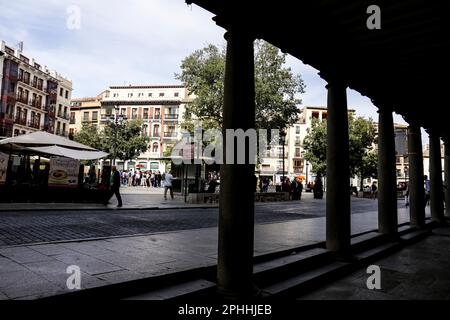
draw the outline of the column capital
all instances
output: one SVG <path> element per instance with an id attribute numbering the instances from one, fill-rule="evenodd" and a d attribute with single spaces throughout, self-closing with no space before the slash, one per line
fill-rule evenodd
<path id="1" fill-rule="evenodd" d="M 336 72 L 322 71 L 321 71 L 317 74 L 326 81 L 328 82 L 325 86 L 326 89 L 328 89 L 332 86 L 341 86 L 345 88 L 349 86 L 346 80 L 342 79 Z"/>
<path id="2" fill-rule="evenodd" d="M 236 36 L 240 39 L 244 39 L 252 42 L 257 39 L 256 38 L 252 31 L 248 30 L 249 29 L 244 26 L 237 23 L 229 26 L 224 34 L 224 38 L 228 41 L 231 36 L 237 37 Z"/>

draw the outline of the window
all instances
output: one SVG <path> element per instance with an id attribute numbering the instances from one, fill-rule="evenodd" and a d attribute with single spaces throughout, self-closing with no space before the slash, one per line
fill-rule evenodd
<path id="1" fill-rule="evenodd" d="M 89 121 L 89 112 L 84 112 L 83 115 L 83 121 Z"/>
<path id="2" fill-rule="evenodd" d="M 23 69 L 19 69 L 18 78 L 18 80 L 22 81 L 24 77 L 24 71 Z"/>
<path id="3" fill-rule="evenodd" d="M 178 97 L 179 95 L 178 91 L 177 93 L 176 91 L 174 94 L 174 97 Z"/>
<path id="4" fill-rule="evenodd" d="M 300 134 L 300 126 L 296 126 L 295 130 L 296 128 L 296 134 Z"/>
<path id="5" fill-rule="evenodd" d="M 66 130 L 66 123 L 63 123 L 62 126 L 62 133 L 64 134 Z"/>
<path id="6" fill-rule="evenodd" d="M 128 93 L 128 97 L 133 97 L 133 93 Z"/>
<path id="7" fill-rule="evenodd" d="M 136 119 L 137 117 L 137 108 L 132 108 L 132 119 Z"/>
<path id="8" fill-rule="evenodd" d="M 156 142 L 154 142 L 152 146 L 152 152 L 158 152 L 158 143 Z"/>
<path id="9" fill-rule="evenodd" d="M 160 128 L 159 130 L 159 125 L 154 125 L 153 130 L 153 136 L 155 137 L 159 137 L 159 132 Z"/>
<path id="10" fill-rule="evenodd" d="M 297 157 L 297 158 L 301 156 L 301 153 L 300 148 L 295 148 L 295 157 Z"/>
<path id="11" fill-rule="evenodd" d="M 30 73 L 26 72 L 24 72 L 23 77 L 23 82 L 27 83 L 28 85 L 30 81 Z"/>
<path id="12" fill-rule="evenodd" d="M 65 92 L 65 98 L 68 99 L 69 97 L 69 92 L 67 89 Z"/>
<path id="13" fill-rule="evenodd" d="M 118 97 L 118 93 L 114 93 L 113 96 L 114 97 Z"/>
<path id="14" fill-rule="evenodd" d="M 148 97 L 152 97 L 152 93 L 148 93 Z"/>
<path id="15" fill-rule="evenodd" d="M 92 114 L 92 121 L 97 121 L 98 119 L 98 111 L 93 111 Z"/>
<path id="16" fill-rule="evenodd" d="M 33 76 L 32 86 L 35 87 L 37 87 L 37 82 L 38 78 L 35 76 Z"/>
<path id="17" fill-rule="evenodd" d="M 120 110 L 120 114 L 123 115 L 127 114 L 126 113 L 126 108 L 121 108 Z"/>
<path id="18" fill-rule="evenodd" d="M 144 108 L 143 111 L 143 117 L 144 119 L 148 119 L 148 110 L 149 112 L 148 108 Z"/>
<path id="19" fill-rule="evenodd" d="M 64 90 L 65 89 L 61 88 L 60 89 L 59 95 L 62 97 L 63 95 Z"/>
<path id="20" fill-rule="evenodd" d="M 159 97 L 163 97 L 164 95 L 165 94 L 161 92 L 160 94 L 159 92 Z"/>

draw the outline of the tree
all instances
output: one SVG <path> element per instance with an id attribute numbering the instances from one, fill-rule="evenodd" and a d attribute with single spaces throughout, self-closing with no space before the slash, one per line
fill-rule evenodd
<path id="1" fill-rule="evenodd" d="M 350 113 L 348 117 L 349 125 L 349 161 L 350 177 L 357 175 L 363 178 L 373 175 L 376 171 L 377 161 L 377 154 L 372 150 L 373 146 L 376 141 L 375 129 L 371 119 L 367 120 L 361 117 L 356 118 Z M 326 162 L 327 126 L 326 121 L 320 121 L 317 119 L 313 119 L 312 126 L 304 140 L 303 146 L 306 151 L 304 158 L 312 164 L 312 171 L 321 176 L 326 175 Z"/>
<path id="2" fill-rule="evenodd" d="M 299 93 L 304 93 L 305 86 L 300 75 L 294 75 L 291 69 L 284 66 L 286 59 L 286 54 L 281 54 L 279 49 L 264 41 L 255 41 L 255 93 L 256 115 L 256 128 L 269 129 L 278 129 L 290 127 L 298 119 L 298 105 L 302 102 L 294 96 Z M 184 116 L 185 127 L 192 128 L 192 116 L 201 121 L 203 129 L 219 128 L 222 122 L 225 64 L 225 51 L 211 44 L 206 47 L 196 51 L 182 61 L 180 74 L 176 74 L 176 78 L 182 81 L 190 93 L 195 95 L 195 99 L 187 106 Z"/>
<path id="3" fill-rule="evenodd" d="M 360 176 L 360 188 L 362 191 L 363 187 L 363 179 L 368 178 L 375 178 L 377 177 L 378 155 L 374 150 L 370 150 L 363 156 L 361 165 L 359 169 L 358 175 Z"/>
<path id="4" fill-rule="evenodd" d="M 98 129 L 98 127 L 92 124 L 84 123 L 82 126 L 81 130 L 79 132 L 75 133 L 74 138 L 75 141 L 94 148 L 102 150 L 102 142 L 101 133 Z"/>
<path id="5" fill-rule="evenodd" d="M 304 157 L 312 166 L 312 171 L 318 175 L 322 176 L 326 175 L 326 154 L 327 136 L 327 132 L 326 121 L 322 121 L 322 122 L 317 119 L 313 119 L 311 128 L 308 129 L 308 133 L 304 139 L 303 143 L 303 147 L 306 151 Z"/>
<path id="6" fill-rule="evenodd" d="M 143 152 L 147 151 L 149 139 L 142 131 L 143 121 L 139 119 L 133 119 L 125 122 L 121 125 L 116 126 L 114 125 L 104 127 L 102 138 L 102 150 L 111 154 L 112 158 L 116 158 L 125 161 L 133 159 Z"/>

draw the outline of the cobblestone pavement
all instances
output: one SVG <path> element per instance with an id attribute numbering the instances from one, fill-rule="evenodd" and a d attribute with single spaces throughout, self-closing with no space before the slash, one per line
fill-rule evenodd
<path id="1" fill-rule="evenodd" d="M 189 209 L 135 210 L 80 210 L 72 211 L 68 210 L 54 211 L 8 211 L 0 213 L 0 247 L 35 243 L 86 239 L 144 234 L 201 228 L 216 227 L 218 222 L 218 208 Z M 325 215 L 325 200 L 313 200 L 310 194 L 306 194 L 303 200 L 298 201 L 267 203 L 256 203 L 256 209 L 255 220 L 257 224 L 314 218 Z M 354 214 L 377 210 L 377 201 L 362 199 L 353 199 L 352 208 Z M 141 195 L 131 195 L 136 198 Z"/>

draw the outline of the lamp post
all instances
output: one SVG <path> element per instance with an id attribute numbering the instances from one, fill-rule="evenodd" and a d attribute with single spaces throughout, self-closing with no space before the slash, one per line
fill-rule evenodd
<path id="1" fill-rule="evenodd" d="M 280 131 L 280 138 L 282 145 L 282 174 L 281 183 L 283 183 L 285 179 L 285 175 L 284 177 L 285 171 L 285 146 L 286 136 L 286 132 L 284 128 L 283 127 Z"/>
<path id="2" fill-rule="evenodd" d="M 305 160 L 306 172 L 305 177 L 305 181 L 307 187 L 308 184 L 308 170 L 309 164 L 307 160 Z M 302 162 L 305 156 L 305 151 L 303 151 L 301 152 L 302 160 Z"/>
<path id="3" fill-rule="evenodd" d="M 119 114 L 119 109 L 117 105 L 115 105 L 114 108 L 114 114 L 106 118 L 109 120 L 109 126 L 114 130 L 113 145 L 113 157 L 111 163 L 111 164 L 115 165 L 115 163 L 117 156 L 117 145 L 118 133 L 118 129 L 122 127 L 124 122 L 126 119 L 125 115 Z"/>
<path id="4" fill-rule="evenodd" d="M 407 181 L 408 167 L 409 166 L 404 166 L 404 172 L 405 186 L 406 188 Z"/>

